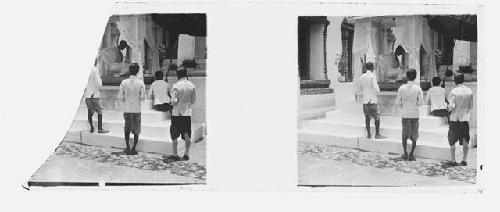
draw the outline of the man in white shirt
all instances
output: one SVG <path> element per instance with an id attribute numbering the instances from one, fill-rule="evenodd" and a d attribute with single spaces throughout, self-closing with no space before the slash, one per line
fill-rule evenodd
<path id="1" fill-rule="evenodd" d="M 406 72 L 406 76 L 408 80 L 407 84 L 405 84 L 399 87 L 395 103 L 397 105 L 402 105 L 402 142 L 404 153 L 402 157 L 405 160 L 415 161 L 414 152 L 415 148 L 418 137 L 419 119 L 419 111 L 418 107 L 424 104 L 423 97 L 423 92 L 419 85 L 416 84 L 415 81 L 417 75 L 416 70 L 411 69 Z M 412 146 L 410 154 L 408 156 L 407 149 L 407 141 L 409 138 L 412 142 Z"/>
<path id="2" fill-rule="evenodd" d="M 459 165 L 467 166 L 467 162 L 468 146 L 470 140 L 469 129 L 469 123 L 471 115 L 471 111 L 473 108 L 473 91 L 467 87 L 463 84 L 465 79 L 464 75 L 462 73 L 458 73 L 454 75 L 454 80 L 457 87 L 453 88 L 450 92 L 449 97 L 449 101 L 448 110 L 450 111 L 449 124 L 448 139 L 450 147 L 451 159 L 451 163 L 450 165 L 454 166 L 458 165 L 455 160 L 455 145 L 458 140 L 459 144 L 463 146 L 463 159 Z"/>
<path id="3" fill-rule="evenodd" d="M 139 69 L 138 63 L 132 63 L 129 67 L 130 78 L 123 80 L 120 85 L 120 89 L 117 97 L 122 99 L 124 103 L 124 118 L 125 122 L 124 131 L 125 136 L 126 148 L 124 152 L 127 154 L 135 155 L 138 153 L 135 149 L 138 142 L 140 131 L 141 133 L 141 101 L 145 99 L 145 85 L 143 81 L 137 76 Z M 129 142 L 129 138 L 131 131 L 134 136 L 134 143 L 132 149 L 130 149 Z"/>
<path id="4" fill-rule="evenodd" d="M 370 125 L 371 117 L 373 117 L 375 121 L 375 126 L 376 132 L 375 139 L 383 139 L 386 137 L 381 135 L 379 130 L 380 128 L 380 119 L 378 110 L 377 105 L 377 95 L 380 91 L 376 77 L 373 72 L 374 64 L 369 61 L 366 65 L 366 72 L 361 75 L 356 85 L 355 90 L 355 95 L 362 95 L 363 101 L 363 109 L 365 116 L 365 125 L 367 133 L 367 138 L 371 138 Z"/>
<path id="5" fill-rule="evenodd" d="M 155 74 L 155 80 L 151 85 L 148 94 L 149 97 L 153 97 L 153 109 L 164 112 L 169 111 L 171 111 L 172 107 L 170 104 L 170 91 L 168 83 L 164 80 L 163 81 L 163 76 L 164 76 L 162 71 L 157 71 Z"/>
<path id="6" fill-rule="evenodd" d="M 433 87 L 428 90 L 425 102 L 426 104 L 430 105 L 431 113 L 433 116 L 437 116 L 442 117 L 448 116 L 448 113 L 446 99 L 445 89 L 440 86 L 441 82 L 441 78 L 435 76 L 432 80 Z"/>
<path id="7" fill-rule="evenodd" d="M 179 80 L 173 85 L 171 102 L 173 107 L 172 111 L 170 131 L 173 147 L 173 155 L 168 156 L 166 162 L 169 160 L 177 161 L 181 159 L 180 158 L 177 153 L 177 146 L 178 142 L 177 140 L 180 135 L 185 142 L 185 151 L 182 160 L 189 160 L 189 153 L 191 141 L 191 122 L 192 110 L 191 106 L 195 103 L 196 99 L 195 88 L 194 84 L 187 79 L 187 73 L 186 69 L 182 68 L 177 71 L 177 76 Z"/>
<path id="8" fill-rule="evenodd" d="M 85 101 L 88 111 L 88 120 L 90 127 L 90 131 L 92 134 L 95 130 L 93 124 L 93 114 L 96 113 L 98 114 L 98 133 L 107 133 L 110 131 L 103 129 L 102 124 L 102 113 L 103 109 L 101 105 L 99 88 L 102 87 L 102 81 L 98 71 L 96 67 L 95 68 L 96 62 L 93 67 L 89 76 L 87 85 L 84 92 Z"/>

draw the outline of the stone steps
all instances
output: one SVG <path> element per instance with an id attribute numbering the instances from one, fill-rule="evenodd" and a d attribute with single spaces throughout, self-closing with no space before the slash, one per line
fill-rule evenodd
<path id="1" fill-rule="evenodd" d="M 305 121 L 302 124 L 303 129 L 314 129 L 314 130 L 332 133 L 348 134 L 357 135 L 360 137 L 364 137 L 366 134 L 365 126 L 364 125 L 364 121 L 359 123 L 349 123 L 345 120 L 344 124 L 341 120 L 337 121 L 332 121 L 324 119 Z M 419 129 L 419 141 L 433 142 L 437 143 L 446 142 L 448 129 L 447 127 L 438 127 L 440 128 L 428 129 Z M 396 139 L 400 139 L 401 137 L 402 130 L 401 126 L 388 126 L 381 124 L 380 131 L 381 134 L 387 137 Z M 372 123 L 371 127 L 372 137 L 375 133 L 375 128 Z"/>
<path id="2" fill-rule="evenodd" d="M 170 119 L 170 115 L 166 112 L 162 112 L 154 110 L 145 110 L 141 111 L 141 121 L 143 122 L 147 122 L 156 123 L 168 120 Z M 103 112 L 103 118 L 107 120 L 117 121 L 125 119 L 123 117 L 123 111 L 119 110 L 114 110 L 104 109 Z M 81 119 L 86 120 L 87 118 L 87 112 L 88 114 L 86 107 L 82 107 L 81 109 L 80 107 L 75 118 L 81 120 Z M 97 113 L 94 113 L 94 119 L 97 120 Z"/>
<path id="3" fill-rule="evenodd" d="M 124 108 L 122 99 L 116 98 L 101 98 L 101 105 L 103 109 L 112 110 L 123 110 L 123 108 Z M 141 110 L 152 110 L 153 100 L 151 99 L 146 99 L 142 101 L 141 102 Z M 87 109 L 86 103 L 85 102 L 85 98 L 82 98 L 79 109 Z"/>
<path id="4" fill-rule="evenodd" d="M 351 148 L 355 148 L 373 152 L 384 153 L 382 154 L 388 153 L 401 155 L 403 152 L 402 144 L 400 139 L 389 138 L 385 139 L 369 139 L 361 137 L 357 137 L 350 134 L 345 134 L 327 132 L 310 129 L 302 129 L 298 131 L 298 142 L 313 143 L 325 145 L 333 145 Z M 419 140 L 415 149 L 414 155 L 418 158 L 426 158 L 442 160 L 449 160 L 450 158 L 449 147 L 446 140 L 441 142 L 428 142 Z M 468 158 L 472 165 L 476 160 L 476 152 L 470 147 Z M 457 160 L 461 160 L 463 152 L 461 147 L 457 145 L 456 152 L 456 156 Z M 407 148 L 408 153 L 411 149 L 411 141 L 409 141 Z"/>
<path id="5" fill-rule="evenodd" d="M 90 145 L 97 145 L 110 147 L 125 148 L 123 128 L 123 124 L 117 124 L 120 122 L 113 122 L 110 126 L 110 122 L 103 122 L 104 127 L 111 131 L 109 133 L 101 134 L 95 132 L 90 134 L 89 130 L 88 123 L 81 120 L 75 121 L 63 140 L 68 141 L 77 142 Z M 167 154 L 171 153 L 171 145 L 172 141 L 170 137 L 169 128 L 170 122 L 166 120 L 166 123 L 160 124 L 164 127 L 157 127 L 161 125 L 141 124 L 141 132 L 137 149 L 138 151 L 159 153 L 162 154 Z M 198 123 L 192 123 L 192 136 L 191 141 L 194 142 L 203 139 L 205 125 Z M 184 142 L 179 142 L 180 146 L 179 151 L 181 151 Z M 130 136 L 130 142 L 133 143 L 133 133 Z"/>
<path id="6" fill-rule="evenodd" d="M 365 120 L 364 114 L 360 113 L 354 114 L 356 113 L 344 113 L 340 111 L 330 111 L 326 113 L 326 120 L 338 123 L 344 123 L 355 124 L 364 123 L 364 118 Z M 438 128 L 447 126 L 447 118 L 438 117 L 434 116 L 422 115 L 419 119 L 419 129 L 421 130 Z M 402 123 L 401 122 L 402 118 L 399 116 L 380 116 L 381 120 L 381 124 L 384 128 L 384 126 L 395 127 L 401 127 Z M 374 124 L 373 118 L 371 124 Z"/>
<path id="7" fill-rule="evenodd" d="M 141 121 L 141 135 L 153 137 L 164 138 L 168 138 L 169 136 L 170 121 L 166 121 L 155 123 Z M 124 126 L 124 120 L 110 120 L 103 117 L 103 128 L 104 128 L 113 132 L 123 132 Z M 89 130 L 89 125 L 87 119 L 75 119 L 72 124 L 70 129 L 74 129 Z M 98 120 L 94 119 L 94 127 L 97 128 L 97 121 Z M 192 124 L 195 125 L 195 123 Z"/>

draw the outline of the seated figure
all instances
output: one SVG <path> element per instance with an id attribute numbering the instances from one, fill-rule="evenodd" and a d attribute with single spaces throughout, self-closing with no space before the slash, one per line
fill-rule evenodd
<path id="1" fill-rule="evenodd" d="M 122 40 L 117 47 L 115 46 L 106 48 L 101 50 L 98 57 L 99 69 L 102 76 L 111 76 L 115 74 L 119 74 L 121 76 L 125 75 L 128 71 L 129 63 L 126 59 L 127 57 L 124 58 L 121 52 L 121 50 L 129 47 L 126 41 Z M 128 55 L 128 50 L 127 53 Z"/>

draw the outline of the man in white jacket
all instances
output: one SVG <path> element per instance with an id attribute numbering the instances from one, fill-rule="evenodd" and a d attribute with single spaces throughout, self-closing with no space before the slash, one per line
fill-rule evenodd
<path id="1" fill-rule="evenodd" d="M 92 134 L 95 130 L 93 124 L 93 114 L 96 113 L 98 114 L 98 133 L 108 133 L 108 130 L 102 128 L 102 113 L 103 109 L 101 105 L 99 88 L 102 87 L 102 81 L 98 71 L 96 67 L 94 66 L 91 71 L 90 75 L 88 79 L 87 87 L 85 89 L 84 95 L 86 104 L 88 111 L 88 120 L 90 127 L 90 131 Z"/>

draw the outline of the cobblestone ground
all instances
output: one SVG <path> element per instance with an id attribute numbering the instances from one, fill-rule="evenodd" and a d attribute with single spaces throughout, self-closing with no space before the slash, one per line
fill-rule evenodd
<path id="1" fill-rule="evenodd" d="M 75 158 L 94 161 L 119 166 L 131 167 L 143 170 L 150 170 L 155 171 L 157 170 L 166 171 L 172 174 L 186 177 L 190 177 L 202 180 L 205 180 L 206 174 L 205 166 L 200 164 L 186 161 L 181 161 L 164 163 L 161 155 L 141 152 L 137 155 L 127 155 L 123 154 L 121 149 L 117 149 L 85 145 L 69 142 L 62 142 L 55 152 L 56 155 L 70 156 Z"/>
<path id="2" fill-rule="evenodd" d="M 444 162 L 438 162 L 430 160 L 422 160 L 417 158 L 417 161 L 408 161 L 402 160 L 400 156 L 385 154 L 387 155 L 354 149 L 335 146 L 313 144 L 299 143 L 298 148 L 298 155 L 307 155 L 323 159 L 354 163 L 363 166 L 368 166 L 383 169 L 389 169 L 394 171 L 398 171 L 406 173 L 411 173 L 430 177 L 437 176 L 444 176 L 451 180 L 457 180 L 474 184 L 476 183 L 476 169 L 459 166 L 455 167 L 450 167 L 445 165 Z"/>

